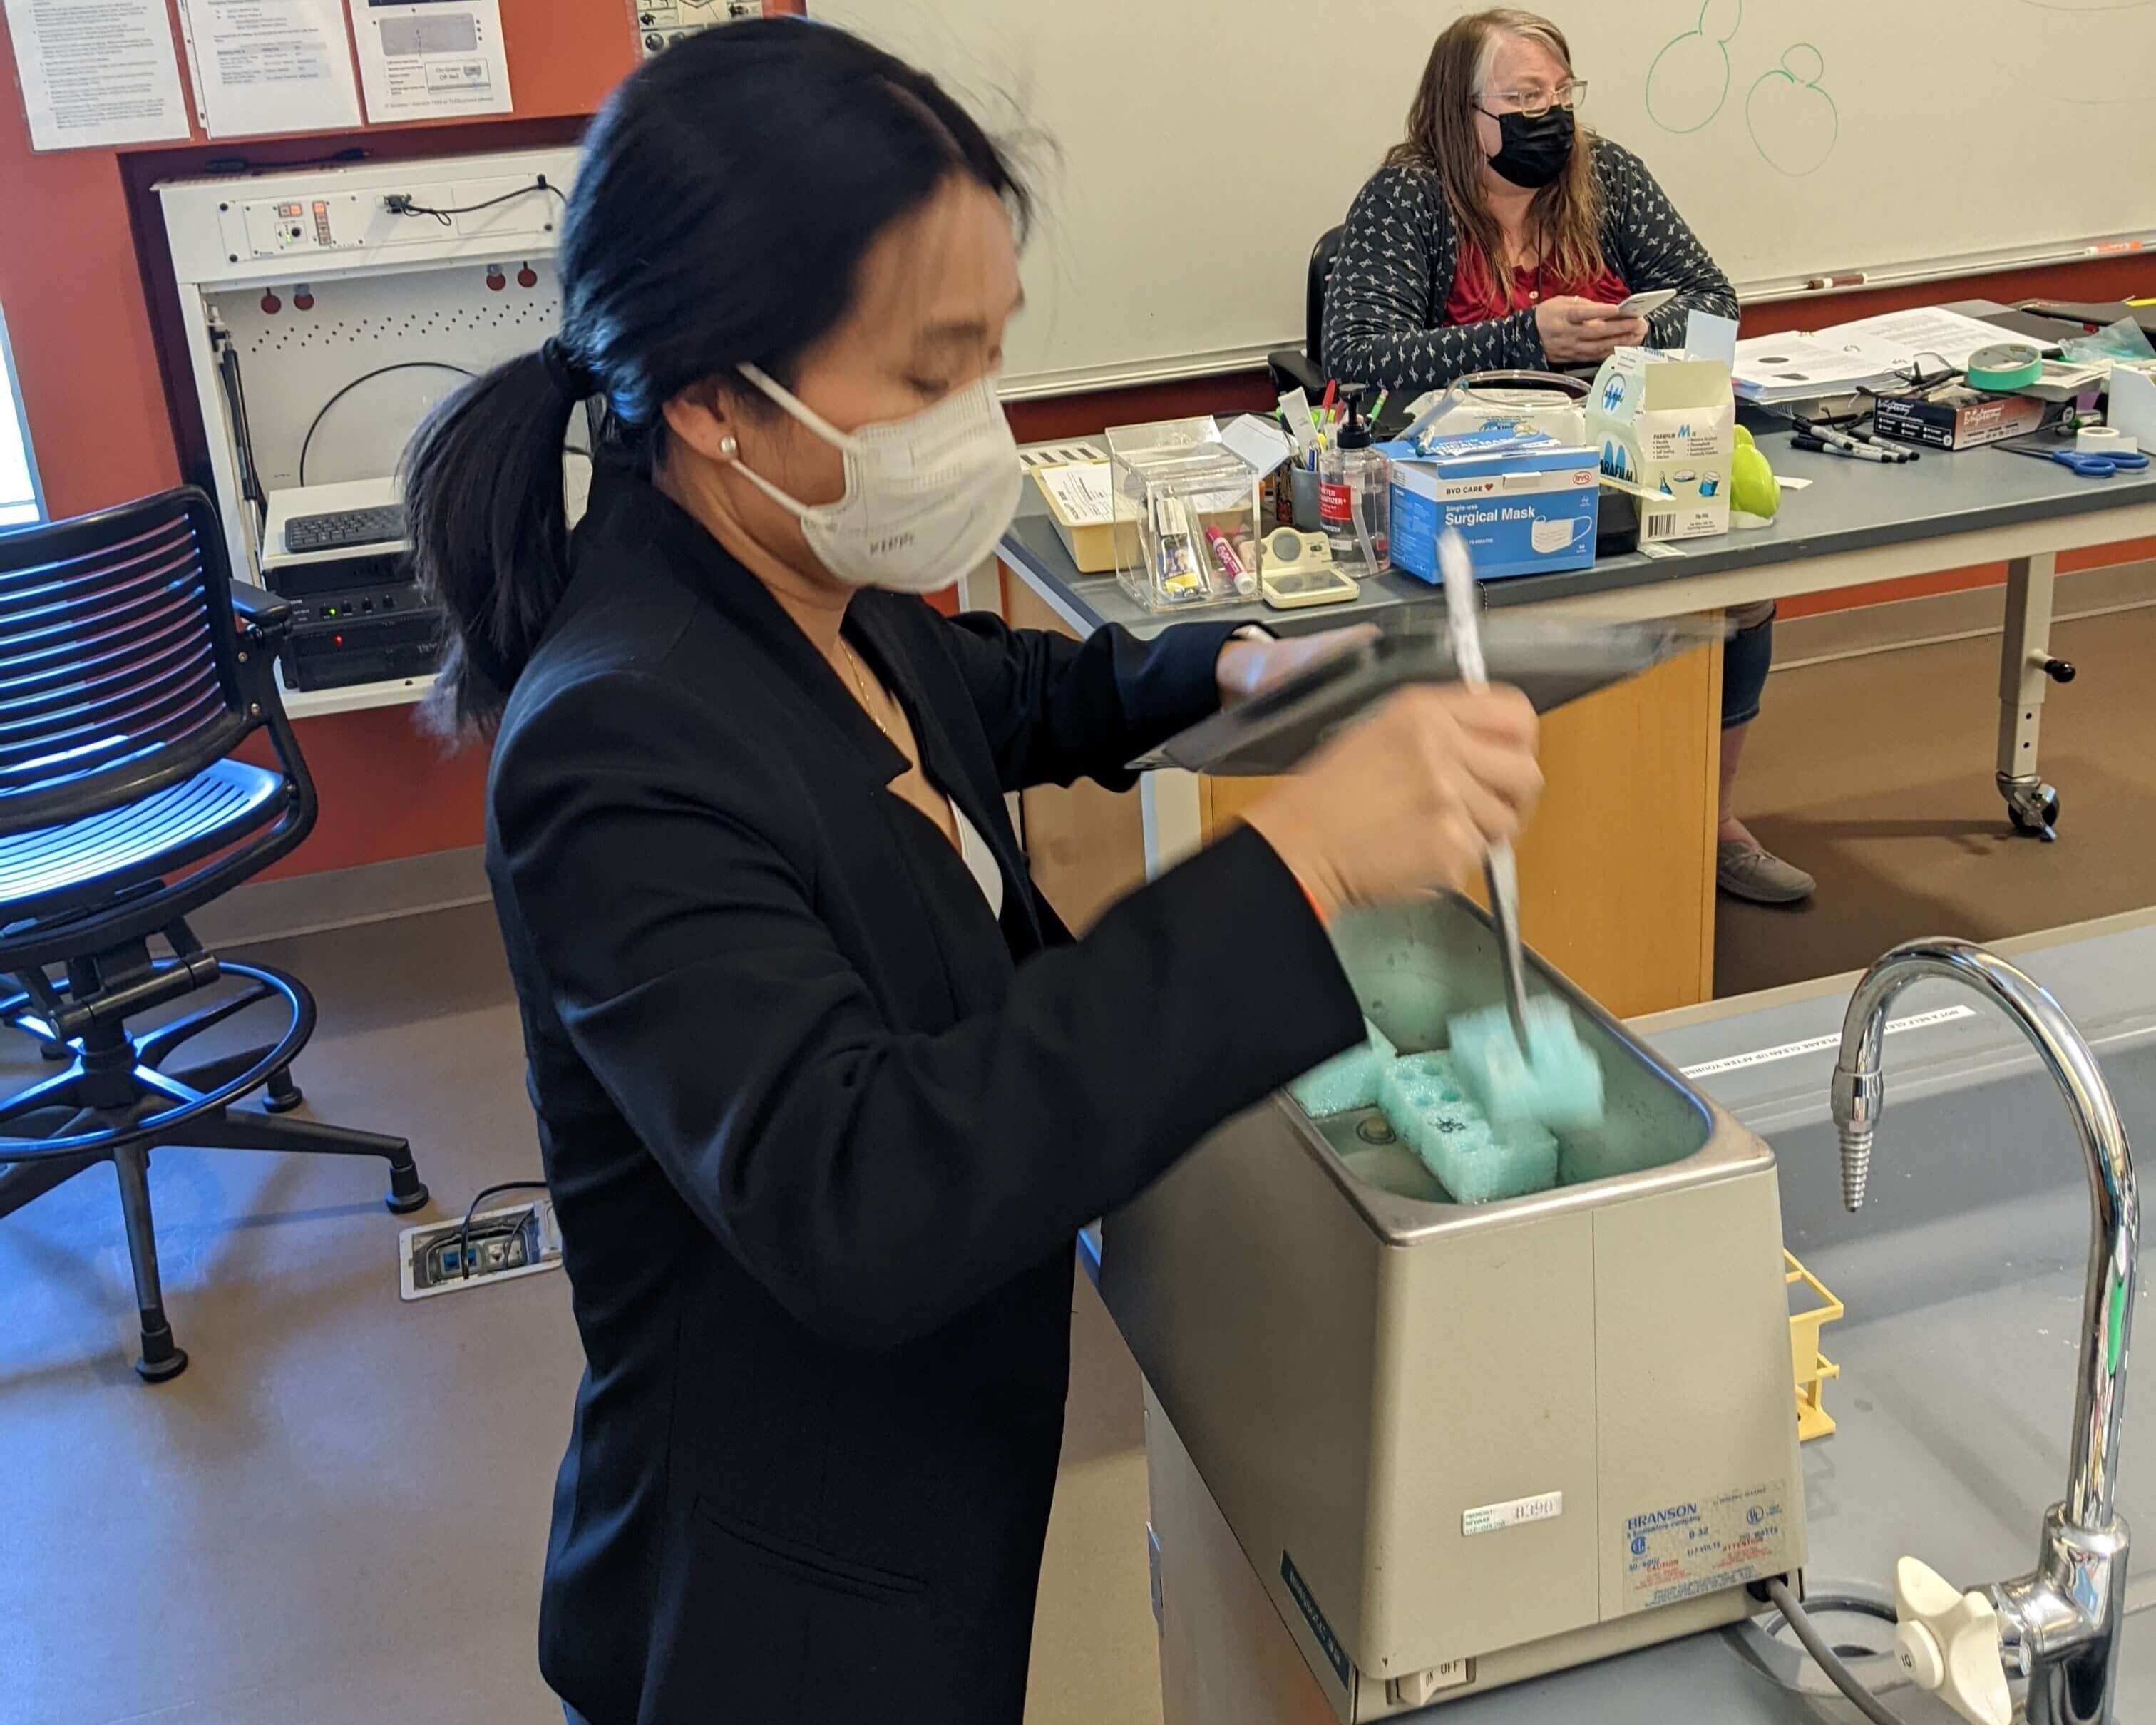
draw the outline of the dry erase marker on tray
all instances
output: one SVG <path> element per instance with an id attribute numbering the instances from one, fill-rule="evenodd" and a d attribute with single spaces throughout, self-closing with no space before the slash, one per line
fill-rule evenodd
<path id="1" fill-rule="evenodd" d="M 1791 442 L 1794 448 L 1812 452 L 1831 453 L 1850 459 L 1868 460 L 1882 465 L 1896 465 L 1896 459 L 1883 450 L 1871 445 L 1828 440 L 1815 433 L 1796 434 Z"/>
<path id="2" fill-rule="evenodd" d="M 1259 583 L 1239 557 L 1234 547 L 1219 526 L 1208 523 L 1205 533 L 1222 572 L 1233 584 L 1237 593 L 1244 598 L 1255 597 Z"/>

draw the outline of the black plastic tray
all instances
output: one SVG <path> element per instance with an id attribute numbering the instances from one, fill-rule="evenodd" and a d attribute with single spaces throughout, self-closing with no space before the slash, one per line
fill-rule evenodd
<path id="1" fill-rule="evenodd" d="M 1317 666 L 1284 685 L 1188 728 L 1132 765 L 1133 771 L 1172 767 L 1220 776 L 1263 776 L 1286 773 L 1375 701 L 1409 684 L 1456 682 L 1457 665 L 1441 632 L 1392 633 Z M 1544 712 L 1644 672 L 1674 656 L 1727 636 L 1727 624 L 1718 619 L 1686 619 L 1626 624 L 1570 622 L 1558 619 L 1511 618 L 1486 614 L 1481 625 L 1484 655 L 1491 681 L 1518 686 Z"/>

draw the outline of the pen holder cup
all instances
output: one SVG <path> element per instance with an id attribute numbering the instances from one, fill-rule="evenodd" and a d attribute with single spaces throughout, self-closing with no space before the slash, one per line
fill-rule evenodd
<path id="1" fill-rule="evenodd" d="M 1319 496 L 1320 476 L 1316 471 L 1301 467 L 1292 467 L 1286 470 L 1291 493 L 1292 523 L 1299 530 L 1313 532 L 1322 531 Z"/>

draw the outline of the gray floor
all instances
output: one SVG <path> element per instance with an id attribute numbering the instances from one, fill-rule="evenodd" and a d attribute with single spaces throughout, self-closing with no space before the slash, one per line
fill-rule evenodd
<path id="1" fill-rule="evenodd" d="M 395 1219 L 377 1164 L 176 1149 L 157 1155 L 151 1180 L 170 1313 L 190 1369 L 155 1389 L 136 1380 L 132 1291 L 111 1172 L 95 1168 L 0 1224 L 0 1725 L 97 1724 L 151 1717 L 175 1725 L 377 1725 L 393 1719 L 491 1725 L 557 1719 L 533 1660 L 535 1608 L 550 1491 L 580 1358 L 559 1273 L 408 1305 L 398 1298 Z M 254 953 L 303 974 L 322 999 L 323 1028 L 298 1075 L 320 1118 L 409 1134 L 439 1213 L 456 1214 L 481 1185 L 538 1173 L 516 1024 L 490 914 L 478 910 L 323 936 Z M 1042 1604 L 1033 1725 L 1158 1717 L 1143 1553 L 1144 1479 L 1136 1372 L 1088 1289 L 1075 1322 L 1077 1388 Z"/>
<path id="2" fill-rule="evenodd" d="M 1820 890 L 1803 906 L 1766 908 L 1722 898 L 1717 906 L 1716 993 L 1727 996 L 1862 967 L 1899 940 L 1939 932 L 1988 940 L 2141 908 L 2156 896 L 2156 606 L 2063 623 L 2054 630 L 2052 649 L 2077 665 L 2076 681 L 2050 691 L 2044 710 L 2040 763 L 2061 795 L 2060 841 L 2052 846 L 2011 835 L 1994 783 L 1999 642 L 1993 635 L 1778 671 L 1748 745 L 1737 806 L 1765 844 L 1816 874 Z"/>

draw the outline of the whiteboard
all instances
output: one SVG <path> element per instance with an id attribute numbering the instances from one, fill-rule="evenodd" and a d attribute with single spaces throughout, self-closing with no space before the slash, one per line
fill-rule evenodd
<path id="1" fill-rule="evenodd" d="M 1810 279 L 1865 271 L 1873 281 L 1945 276 L 2009 264 L 2079 258 L 2097 245 L 2156 235 L 2156 0 L 1541 0 L 1572 39 L 1577 74 L 1591 85 L 1583 121 L 1640 154 L 1747 298 L 1800 291 Z M 1399 133 L 1432 39 L 1465 6 L 1445 0 L 817 0 L 816 16 L 853 28 L 935 74 L 1018 153 L 1040 197 L 1040 217 L 1025 259 L 1029 307 L 1010 334 L 1006 393 L 1019 397 L 1240 368 L 1302 338 L 1304 264 L 1315 238 L 1336 223 Z"/>

